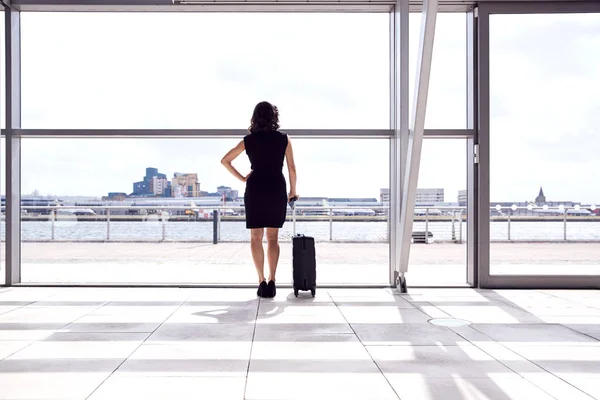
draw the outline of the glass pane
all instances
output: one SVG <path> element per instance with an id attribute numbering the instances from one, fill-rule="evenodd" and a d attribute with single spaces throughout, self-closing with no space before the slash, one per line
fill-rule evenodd
<path id="1" fill-rule="evenodd" d="M 282 128 L 370 128 L 389 129 L 389 16 L 385 13 L 362 14 L 358 13 L 327 14 L 303 13 L 45 13 L 22 13 L 23 128 L 89 128 L 93 129 L 130 128 L 176 128 L 245 129 L 249 124 L 251 110 L 258 101 L 268 100 L 280 108 Z"/>
<path id="2" fill-rule="evenodd" d="M 425 124 L 425 129 L 467 129 L 467 78 L 466 74 L 467 62 L 466 45 L 467 41 L 466 22 L 466 17 L 464 13 L 438 13 L 437 18 L 432 63 Z M 410 111 L 410 116 L 412 120 L 412 112 L 419 43 L 421 24 L 421 13 L 411 13 L 409 21 L 410 29 L 409 57 L 410 67 L 410 93 L 409 97 Z"/>
<path id="3" fill-rule="evenodd" d="M 491 162 L 491 265 L 491 274 L 563 275 L 600 274 L 600 212 L 597 207 L 600 202 L 600 187 L 594 184 L 600 177 L 600 137 L 598 133 L 598 119 L 600 80 L 600 54 L 591 50 L 600 44 L 600 14 L 494 15 L 490 16 Z"/>
<path id="4" fill-rule="evenodd" d="M 409 267 L 407 279 L 409 285 L 426 286 L 455 286 L 466 285 L 466 247 L 467 239 L 466 190 L 467 186 L 466 139 L 425 139 L 423 146 L 413 227 L 413 244 L 411 248 Z"/>
<path id="5" fill-rule="evenodd" d="M 148 283 L 254 284 L 256 280 L 245 222 L 243 200 L 245 185 L 232 177 L 220 163 L 221 157 L 239 141 L 232 139 L 23 139 L 22 159 L 23 167 L 22 190 L 27 212 L 22 218 L 23 282 Z M 294 139 L 294 146 L 298 177 L 295 232 L 316 237 L 319 284 L 388 284 L 387 204 L 380 201 L 379 194 L 389 181 L 389 141 L 384 139 Z M 291 238 L 294 233 L 294 215 L 288 210 L 288 219 L 280 233 L 281 247 L 279 281 L 291 283 Z M 250 165 L 243 153 L 233 164 L 243 173 L 248 173 Z M 220 218 L 215 232 L 212 217 L 216 208 Z M 212 243 L 216 231 L 220 243 Z M 176 173 L 189 174 L 180 180 Z M 199 189 L 201 196 L 188 189 Z"/>

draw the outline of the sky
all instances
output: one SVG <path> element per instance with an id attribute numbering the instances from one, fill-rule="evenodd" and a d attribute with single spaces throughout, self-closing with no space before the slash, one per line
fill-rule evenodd
<path id="1" fill-rule="evenodd" d="M 22 13 L 22 128 L 108 129 L 156 128 L 247 129 L 254 105 L 265 99 L 279 106 L 282 129 L 384 129 L 389 127 L 389 18 L 387 14 L 217 14 L 188 13 L 108 14 Z M 600 175 L 599 93 L 600 50 L 600 15 L 523 16 L 491 16 L 491 201 L 532 201 L 542 185 L 548 199 L 600 203 L 600 186 L 594 184 Z M 244 187 L 218 163 L 222 156 L 238 142 L 234 139 L 26 139 L 22 140 L 22 193 L 37 191 L 42 194 L 101 196 L 111 192 L 131 192 L 133 182 L 141 180 L 147 167 L 155 167 L 172 178 L 174 172 L 198 172 L 202 190 L 213 192 L 221 184 L 243 192 Z M 384 139 L 292 139 L 298 168 L 298 192 L 301 196 L 378 197 L 380 188 L 388 187 L 389 141 Z M 466 31 L 464 14 L 439 14 L 436 31 L 426 128 L 466 129 Z M 456 201 L 459 190 L 466 188 L 466 140 L 427 140 L 424 145 L 419 188 L 445 188 L 446 201 Z M 410 21 L 411 90 L 413 94 L 420 15 L 413 14 Z M 244 153 L 233 163 L 243 174 L 250 166 Z"/>

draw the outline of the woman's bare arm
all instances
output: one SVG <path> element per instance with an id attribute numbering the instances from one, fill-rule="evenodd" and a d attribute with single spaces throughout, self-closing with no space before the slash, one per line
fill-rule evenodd
<path id="1" fill-rule="evenodd" d="M 289 176 L 290 182 L 290 189 L 289 198 L 296 196 L 296 182 L 297 180 L 296 167 L 294 159 L 292 144 L 288 136 L 288 143 L 285 154 L 288 167 Z"/>
<path id="2" fill-rule="evenodd" d="M 226 167 L 228 171 L 238 179 L 245 182 L 250 174 L 246 176 L 241 175 L 237 169 L 231 164 L 245 149 L 245 145 L 243 140 L 242 140 L 222 158 L 221 163 Z"/>

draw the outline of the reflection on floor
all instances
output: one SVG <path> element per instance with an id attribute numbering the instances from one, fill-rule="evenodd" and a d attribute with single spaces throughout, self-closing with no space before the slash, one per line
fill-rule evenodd
<path id="1" fill-rule="evenodd" d="M 495 291 L 464 289 L 414 289 L 402 296 L 389 289 L 318 289 L 316 299 L 307 295 L 295 298 L 290 290 L 280 289 L 275 299 L 257 300 L 254 290 L 244 289 L 0 288 L 0 399 L 250 399 L 254 400 L 281 399 L 494 399 L 600 399 L 600 291 Z"/>

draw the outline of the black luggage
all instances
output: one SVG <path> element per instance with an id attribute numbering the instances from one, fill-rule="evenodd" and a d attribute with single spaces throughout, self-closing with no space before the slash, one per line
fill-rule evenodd
<path id="1" fill-rule="evenodd" d="M 310 291 L 313 297 L 315 296 L 316 288 L 316 258 L 314 238 L 300 234 L 298 234 L 292 238 L 293 252 L 293 287 L 295 296 L 297 297 L 299 290 L 306 291 Z"/>

